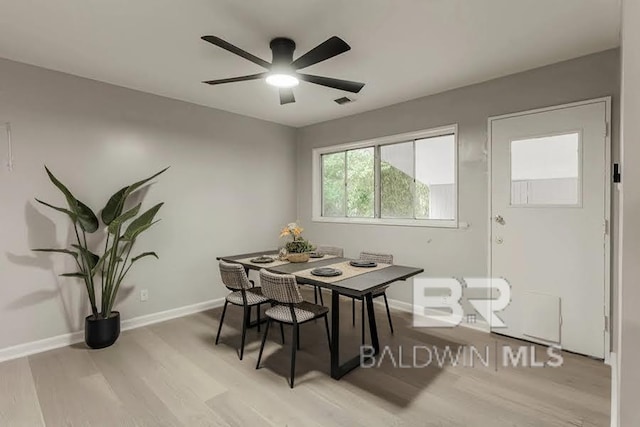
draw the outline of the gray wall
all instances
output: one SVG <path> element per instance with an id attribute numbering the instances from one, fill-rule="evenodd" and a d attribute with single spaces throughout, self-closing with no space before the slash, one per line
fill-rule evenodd
<path id="1" fill-rule="evenodd" d="M 297 160 L 298 194 L 298 217 L 305 226 L 307 236 L 315 242 L 337 245 L 345 248 L 347 256 L 355 256 L 363 249 L 392 252 L 399 263 L 424 267 L 428 275 L 438 277 L 487 276 L 488 229 L 487 117 L 605 96 L 613 96 L 613 160 L 618 159 L 619 50 L 607 51 L 395 105 L 377 110 L 301 128 L 298 133 Z M 312 175 L 312 148 L 437 127 L 454 123 L 459 125 L 459 221 L 471 223 L 469 229 L 457 229 L 317 223 L 311 221 Z M 411 302 L 411 287 L 401 284 L 391 288 L 390 297 L 406 302 Z M 613 193 L 615 204 L 618 196 Z"/>
<path id="2" fill-rule="evenodd" d="M 2 131 L 0 153 L 0 316 L 8 327 L 0 328 L 0 348 L 79 330 L 87 310 L 81 283 L 55 276 L 72 268 L 64 258 L 31 254 L 28 248 L 67 244 L 71 231 L 64 217 L 33 204 L 33 196 L 62 205 L 63 199 L 47 179 L 43 169 L 45 162 L 83 200 L 98 211 L 114 191 L 169 164 L 173 167 L 146 192 L 145 206 L 165 200 L 160 216 L 163 220 L 140 241 L 139 250 L 158 250 L 161 261 L 143 260 L 132 273 L 118 308 L 129 318 L 222 297 L 214 256 L 271 247 L 278 243 L 277 231 L 282 224 L 298 217 L 312 242 L 342 245 L 350 257 L 364 249 L 392 251 L 399 263 L 423 266 L 431 276 L 481 276 L 487 273 L 487 199 L 486 129 L 488 116 L 610 95 L 614 95 L 613 158 L 618 159 L 617 129 L 619 82 L 619 52 L 613 50 L 357 115 L 295 130 L 290 128 L 0 59 L 0 122 L 12 122 L 15 170 L 8 173 Z M 468 229 L 448 229 L 315 223 L 311 221 L 311 148 L 434 127 L 454 123 L 459 125 L 459 164 L 460 221 L 471 223 Z M 391 291 L 391 297 L 410 303 L 410 286 L 395 286 Z M 138 291 L 149 288 L 149 302 L 139 302 Z"/>
<path id="3" fill-rule="evenodd" d="M 622 229 L 620 284 L 620 295 L 619 338 L 620 346 L 618 363 L 617 388 L 613 392 L 614 400 L 612 425 L 627 426 L 640 426 L 640 411 L 637 404 L 640 391 L 640 370 L 638 366 L 640 351 L 640 284 L 640 190 L 638 186 L 640 179 L 640 2 L 632 0 L 624 0 L 622 19 L 622 120 L 621 124 L 623 185 L 621 207 Z"/>
<path id="4" fill-rule="evenodd" d="M 215 260 L 215 256 L 276 246 L 281 225 L 295 219 L 295 130 L 288 127 L 164 98 L 5 60 L 0 60 L 0 122 L 12 122 L 15 169 L 10 173 L 5 166 L 6 154 L 4 131 L 0 132 L 0 286 L 0 349 L 10 346 L 82 329 L 82 319 L 88 313 L 82 284 L 75 279 L 59 278 L 57 274 L 74 270 L 67 257 L 32 254 L 30 247 L 66 247 L 71 231 L 64 216 L 35 204 L 34 196 L 60 206 L 65 204 L 63 197 L 48 180 L 43 167 L 45 163 L 82 200 L 98 212 L 115 191 L 166 166 L 172 166 L 146 193 L 144 203 L 148 208 L 159 201 L 167 202 L 158 215 L 163 220 L 139 240 L 138 251 L 153 250 L 158 252 L 160 260 L 147 259 L 139 261 L 126 282 L 118 308 L 125 319 L 210 300 L 224 296 Z M 149 302 L 140 302 L 139 289 L 149 289 Z"/>

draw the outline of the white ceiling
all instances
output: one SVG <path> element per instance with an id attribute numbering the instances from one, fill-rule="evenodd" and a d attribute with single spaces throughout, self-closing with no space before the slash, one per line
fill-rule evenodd
<path id="1" fill-rule="evenodd" d="M 0 56 L 11 59 L 131 88 L 297 127 L 353 114 L 618 46 L 620 22 L 620 0 L 227 0 L 0 0 Z M 365 82 L 367 86 L 355 96 L 356 102 L 342 106 L 331 101 L 348 93 L 305 83 L 295 88 L 296 103 L 280 106 L 276 90 L 260 80 L 210 87 L 200 81 L 263 72 L 258 66 L 199 39 L 204 34 L 216 35 L 266 60 L 272 60 L 268 41 L 277 36 L 291 37 L 297 44 L 295 58 L 335 34 L 353 46 L 351 51 L 304 70 L 309 73 Z"/>

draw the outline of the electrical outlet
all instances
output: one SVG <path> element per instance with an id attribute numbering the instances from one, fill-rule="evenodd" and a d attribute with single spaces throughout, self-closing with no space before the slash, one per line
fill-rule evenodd
<path id="1" fill-rule="evenodd" d="M 149 294 L 147 289 L 144 289 L 140 291 L 140 301 L 144 302 L 149 300 Z"/>

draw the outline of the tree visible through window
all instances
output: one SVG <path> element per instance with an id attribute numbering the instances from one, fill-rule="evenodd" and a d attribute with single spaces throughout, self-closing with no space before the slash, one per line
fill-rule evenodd
<path id="1" fill-rule="evenodd" d="M 455 134 L 444 135 L 383 145 L 377 145 L 325 154 L 321 155 L 322 181 L 322 216 L 330 217 L 401 219 L 422 219 L 455 220 L 457 208 Z"/>
<path id="2" fill-rule="evenodd" d="M 329 217 L 342 217 L 346 216 L 345 207 L 345 197 L 346 159 L 345 152 L 327 154 L 322 156 L 322 215 Z"/>
<path id="3" fill-rule="evenodd" d="M 322 170 L 323 216 L 334 217 L 347 217 L 374 218 L 375 186 L 374 169 L 375 151 L 373 147 L 351 150 L 328 154 L 322 156 Z"/>

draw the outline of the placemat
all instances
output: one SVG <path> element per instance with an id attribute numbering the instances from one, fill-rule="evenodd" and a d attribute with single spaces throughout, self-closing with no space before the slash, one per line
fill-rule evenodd
<path id="1" fill-rule="evenodd" d="M 246 258 L 234 260 L 234 262 L 253 265 L 261 267 L 268 268 L 282 265 L 290 263 L 288 261 L 282 261 L 277 258 L 277 254 L 270 254 L 256 255 Z M 274 258 L 274 261 L 270 263 L 257 263 L 251 262 L 251 259 L 259 258 L 261 256 L 268 256 Z"/>
<path id="2" fill-rule="evenodd" d="M 311 279 L 318 280 L 329 283 L 337 282 L 343 280 L 363 274 L 386 268 L 391 266 L 391 264 L 378 263 L 376 267 L 365 268 L 361 267 L 354 267 L 349 264 L 349 261 L 323 266 L 326 267 L 332 267 L 340 270 L 344 273 L 341 276 L 329 277 L 314 276 L 310 271 L 314 269 L 313 267 L 302 271 L 296 272 L 295 275 Z"/>
<path id="3" fill-rule="evenodd" d="M 291 263 L 288 261 L 282 261 L 277 258 L 277 254 L 269 253 L 271 254 L 257 255 L 246 258 L 234 260 L 234 262 L 241 263 L 249 264 L 265 268 L 269 268 L 283 265 Z M 251 262 L 251 259 L 255 259 L 261 256 L 268 256 L 274 258 L 274 262 L 268 263 L 257 263 Z M 337 257 L 333 255 L 326 255 L 321 258 L 310 258 L 308 263 L 312 263 L 316 261 L 329 259 Z"/>

